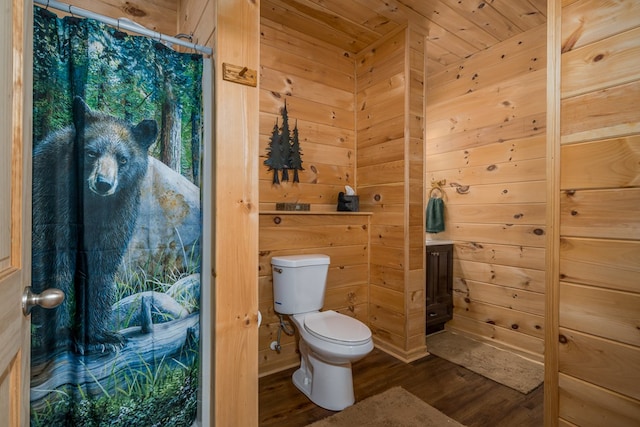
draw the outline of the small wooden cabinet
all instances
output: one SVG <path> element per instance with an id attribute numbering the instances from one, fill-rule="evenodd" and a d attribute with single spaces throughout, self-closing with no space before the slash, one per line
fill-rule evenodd
<path id="1" fill-rule="evenodd" d="M 453 275 L 453 244 L 428 244 L 426 247 L 426 326 L 427 334 L 443 329 L 445 322 L 452 319 L 453 315 L 453 297 L 452 293 Z"/>

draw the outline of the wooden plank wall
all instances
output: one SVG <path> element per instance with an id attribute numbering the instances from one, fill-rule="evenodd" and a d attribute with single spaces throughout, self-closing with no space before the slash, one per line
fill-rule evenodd
<path id="1" fill-rule="evenodd" d="M 368 316 L 368 258 L 369 214 L 336 213 L 338 193 L 348 185 L 357 190 L 355 178 L 355 60 L 348 53 L 319 41 L 312 36 L 302 34 L 291 28 L 286 28 L 267 19 L 264 12 L 261 21 L 261 62 L 259 179 L 260 187 L 259 302 L 264 321 L 259 334 L 259 371 L 262 376 L 300 363 L 297 347 L 297 338 L 281 333 L 281 353 L 271 350 L 270 343 L 277 339 L 279 320 L 273 309 L 273 293 L 270 261 L 273 256 L 301 253 L 318 253 L 330 255 L 331 259 L 324 309 L 332 309 L 357 318 L 366 323 Z M 273 185 L 273 173 L 263 163 L 267 155 L 267 146 L 275 124 L 282 125 L 281 112 L 286 100 L 290 129 L 297 123 L 304 170 L 299 173 L 300 183 L 284 182 Z M 306 213 L 274 212 L 276 202 L 310 203 L 311 212 Z"/>
<path id="2" fill-rule="evenodd" d="M 562 18 L 560 154 L 559 330 L 554 350 L 558 353 L 559 425 L 609 425 L 626 426 L 637 425 L 640 418 L 640 286 L 640 126 L 640 3 L 635 1 L 607 2 L 581 0 L 563 3 Z"/>
<path id="3" fill-rule="evenodd" d="M 189 34 L 193 37 L 193 42 L 197 44 L 213 47 L 215 50 L 215 43 L 214 34 L 216 26 L 216 0 L 179 0 L 177 16 L 178 33 Z"/>
<path id="4" fill-rule="evenodd" d="M 370 299 L 370 324 L 376 345 L 404 360 L 412 360 L 425 354 L 424 293 L 423 188 L 424 177 L 423 160 L 424 37 L 405 28 L 362 51 L 357 57 L 357 164 L 358 190 L 362 209 L 373 212 L 371 232 Z"/>
<path id="5" fill-rule="evenodd" d="M 131 2 L 124 0 L 63 0 L 61 2 L 74 6 L 102 15 L 115 19 L 122 18 L 127 18 L 151 30 L 172 36 L 178 34 L 177 30 L 176 19 L 178 7 L 177 2 L 169 1 L 154 0 L 142 2 Z M 63 13 L 59 16 L 67 15 Z"/>
<path id="6" fill-rule="evenodd" d="M 348 53 L 289 28 L 283 27 L 263 17 L 261 21 L 260 108 L 260 210 L 274 210 L 276 202 L 289 202 L 310 203 L 313 211 L 336 211 L 337 195 L 347 184 L 355 189 L 355 142 L 354 95 L 355 85 L 354 60 Z M 275 124 L 282 125 L 281 111 L 286 101 L 290 130 L 297 124 L 304 170 L 299 173 L 300 183 L 283 182 L 278 185 L 272 185 L 273 173 L 263 163 L 267 156 L 267 147 Z"/>
<path id="7" fill-rule="evenodd" d="M 172 36 L 183 34 L 191 35 L 195 44 L 213 47 L 213 35 L 215 27 L 215 0 L 180 0 L 176 1 L 154 0 L 134 3 L 124 0 L 65 0 L 64 3 L 115 19 L 126 18 L 144 26 L 148 29 Z M 69 14 L 55 11 L 61 17 Z"/>
<path id="8" fill-rule="evenodd" d="M 545 283 L 545 106 L 546 64 L 545 25 L 540 25 L 433 74 L 427 76 L 426 137 L 426 155 L 425 166 L 428 192 L 432 182 L 444 180 L 445 232 L 427 236 L 434 239 L 449 239 L 455 241 L 454 264 L 454 317 L 446 327 L 524 351 L 535 359 L 542 360 L 543 354 Z M 432 45 L 427 41 L 427 53 Z"/>
<path id="9" fill-rule="evenodd" d="M 426 324 L 426 285 L 425 258 L 426 254 L 424 234 L 425 224 L 424 184 L 425 180 L 425 143 L 424 139 L 425 95 L 425 50 L 426 38 L 424 32 L 411 24 L 407 31 L 408 40 L 405 46 L 405 67 L 408 79 L 405 100 L 406 109 L 405 122 L 406 133 L 405 138 L 405 155 L 407 168 L 405 172 L 406 216 L 404 235 L 406 252 L 405 285 L 405 303 L 407 318 L 406 329 L 405 360 L 414 360 L 426 354 L 425 338 Z"/>
<path id="10" fill-rule="evenodd" d="M 259 263 L 259 292 L 260 310 L 263 315 L 263 322 L 259 332 L 259 367 L 261 376 L 300 364 L 297 342 L 300 336 L 289 336 L 281 332 L 281 349 L 280 354 L 270 348 L 270 344 L 277 340 L 280 318 L 274 311 L 271 260 L 274 256 L 298 254 L 326 254 L 331 258 L 327 280 L 327 286 L 323 310 L 330 309 L 356 318 L 367 324 L 368 312 L 368 268 L 369 246 L 369 219 L 371 215 L 366 213 L 347 214 L 323 212 L 315 213 L 267 212 L 260 214 Z M 284 320 L 288 322 L 288 318 L 284 315 Z"/>
<path id="11" fill-rule="evenodd" d="M 406 31 L 402 29 L 392 37 L 372 46 L 359 54 L 357 58 L 357 129 L 358 135 L 357 170 L 361 208 L 373 212 L 371 229 L 370 282 L 370 311 L 369 324 L 377 346 L 387 347 L 398 354 L 405 351 L 407 317 L 405 311 L 404 286 L 404 269 L 405 265 L 404 248 L 404 212 L 406 197 L 404 185 L 404 168 L 405 146 L 404 131 L 405 109 L 404 97 L 406 84 L 405 55 Z"/>
<path id="12" fill-rule="evenodd" d="M 259 3 L 242 0 L 181 0 L 177 19 L 180 33 L 194 34 L 194 42 L 211 46 L 214 50 L 214 116 L 210 119 L 214 126 L 215 165 L 214 170 L 214 230 L 212 283 L 214 284 L 212 321 L 214 325 L 212 372 L 203 372 L 212 382 L 210 413 L 205 415 L 211 425 L 241 425 L 252 426 L 258 424 L 257 357 L 258 323 L 258 214 L 259 206 L 258 183 L 259 117 L 259 87 L 252 87 L 222 80 L 222 64 L 226 63 L 258 70 L 260 63 L 259 23 L 260 15 Z"/>
<path id="13" fill-rule="evenodd" d="M 258 250 L 259 196 L 258 187 L 259 119 L 259 81 L 257 88 L 223 80 L 222 64 L 226 63 L 255 70 L 260 67 L 260 3 L 241 0 L 216 1 L 214 44 L 215 48 L 214 131 L 215 158 L 214 177 L 214 223 L 213 262 L 215 344 L 214 349 L 214 382 L 215 390 L 214 425 L 256 425 L 258 413 L 258 392 L 257 387 L 258 359 L 258 263 L 256 255 Z"/>

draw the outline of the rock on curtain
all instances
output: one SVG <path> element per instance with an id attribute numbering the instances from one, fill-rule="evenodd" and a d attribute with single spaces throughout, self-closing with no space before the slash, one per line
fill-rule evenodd
<path id="1" fill-rule="evenodd" d="M 32 317 L 31 426 L 155 426 L 191 426 L 196 417 L 199 373 L 199 336 L 201 241 L 201 165 L 202 56 L 179 52 L 146 37 L 131 36 L 93 20 L 68 17 L 61 19 L 46 9 L 34 7 L 33 194 L 32 286 L 37 293 L 51 287 L 63 289 L 67 299 L 56 309 L 33 308 Z"/>

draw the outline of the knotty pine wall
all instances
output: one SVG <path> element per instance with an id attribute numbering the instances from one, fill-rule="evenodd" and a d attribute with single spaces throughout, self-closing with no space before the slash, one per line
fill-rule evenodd
<path id="1" fill-rule="evenodd" d="M 162 1 L 154 0 L 143 2 L 113 1 L 99 0 L 64 0 L 61 2 L 115 19 L 122 18 L 127 18 L 146 27 L 148 29 L 172 36 L 177 35 L 176 15 L 177 17 L 178 6 L 177 2 L 169 1 Z M 54 11 L 60 16 L 64 16 L 69 14 Z"/>
<path id="2" fill-rule="evenodd" d="M 64 3 L 115 19 L 122 18 L 127 18 L 151 30 L 172 36 L 182 33 L 193 35 L 193 43 L 205 46 L 214 47 L 213 37 L 216 19 L 215 0 L 183 0 L 177 1 L 149 0 L 141 2 L 94 0 L 65 0 Z M 64 16 L 69 14 L 56 11 L 59 16 Z"/>
<path id="3" fill-rule="evenodd" d="M 357 166 L 358 190 L 362 209 L 373 212 L 371 221 L 370 306 L 369 324 L 377 346 L 405 361 L 414 360 L 426 354 L 425 339 L 424 206 L 423 201 L 424 183 L 424 36 L 409 29 L 402 29 L 390 37 L 362 51 L 357 58 Z"/>
<path id="4" fill-rule="evenodd" d="M 211 47 L 215 49 L 215 33 L 217 18 L 216 0 L 180 0 L 176 2 L 177 4 L 177 19 L 178 33 L 188 34 L 192 35 L 194 43 Z"/>
<path id="5" fill-rule="evenodd" d="M 559 329 L 555 332 L 554 348 L 550 349 L 558 357 L 559 407 L 558 422 L 562 425 L 637 425 L 640 419 L 640 250 L 640 57 L 640 3 L 632 1 L 604 3 L 592 0 L 564 2 L 561 13 L 562 36 L 560 112 L 559 277 L 555 284 L 559 289 Z"/>
<path id="6" fill-rule="evenodd" d="M 300 175 L 301 182 L 273 184 L 271 171 L 263 165 L 260 178 L 260 309 L 267 315 L 260 333 L 260 369 L 261 375 L 300 363 L 295 339 L 281 335 L 282 350 L 279 354 L 270 349 L 270 343 L 277 338 L 279 320 L 273 310 L 270 260 L 272 256 L 299 252 L 332 254 L 339 247 L 340 252 L 331 263 L 325 309 L 334 309 L 360 319 L 371 326 L 376 343 L 402 359 L 410 360 L 425 354 L 424 319 L 423 158 L 424 37 L 404 29 L 390 39 L 374 45 L 356 58 L 307 36 L 273 23 L 262 16 L 261 79 L 261 138 L 264 157 L 271 132 L 286 98 L 290 124 L 298 123 L 305 170 Z M 363 217 L 336 213 L 337 194 L 346 184 L 353 186 L 360 196 L 361 211 L 373 214 Z M 273 212 L 276 202 L 311 203 L 311 214 Z M 369 286 L 369 276 L 375 277 L 376 286 Z M 378 236 L 370 247 L 369 234 Z M 355 226 L 362 237 L 353 239 Z"/>
<path id="7" fill-rule="evenodd" d="M 546 174 L 545 151 L 546 25 L 540 25 L 427 77 L 426 132 L 426 158 L 427 198 L 432 182 L 443 181 L 446 232 L 427 236 L 433 239 L 449 239 L 454 241 L 454 316 L 446 328 L 468 334 L 521 350 L 538 360 L 543 358 L 545 298 L 545 226 Z"/>
<path id="8" fill-rule="evenodd" d="M 260 376 L 299 364 L 300 358 L 297 348 L 298 336 L 290 337 L 281 332 L 281 353 L 274 352 L 269 345 L 277 339 L 279 319 L 273 308 L 271 257 L 301 253 L 317 253 L 329 255 L 331 259 L 324 306 L 368 323 L 369 229 L 369 213 L 352 214 L 336 213 L 337 196 L 346 184 L 357 190 L 355 178 L 355 60 L 349 54 L 314 38 L 273 22 L 263 16 L 261 20 L 260 109 L 260 138 L 259 179 L 260 194 L 259 269 L 259 306 L 264 319 L 259 334 L 259 362 Z M 300 183 L 284 182 L 273 185 L 273 173 L 263 163 L 267 156 L 267 147 L 275 124 L 282 125 L 281 112 L 286 100 L 290 130 L 297 124 L 304 170 L 299 173 Z M 309 203 L 312 211 L 303 213 L 275 212 L 277 202 Z"/>
<path id="9" fill-rule="evenodd" d="M 345 52 L 313 38 L 282 26 L 262 17 L 261 21 L 260 106 L 260 210 L 274 210 L 276 202 L 311 203 L 313 211 L 336 211 L 337 195 L 347 184 L 355 189 L 355 130 L 354 97 L 355 83 L 354 60 Z M 267 147 L 275 124 L 282 125 L 281 111 L 286 102 L 290 127 L 292 131 L 297 122 L 304 170 L 299 173 L 300 183 L 282 182 L 278 185 L 272 185 L 273 173 L 263 163 L 267 156 Z"/>
<path id="10" fill-rule="evenodd" d="M 210 372 L 203 365 L 203 377 L 211 384 L 211 399 L 203 404 L 210 410 L 207 419 L 211 425 L 229 426 L 233 425 L 254 426 L 258 424 L 258 391 L 257 387 L 258 367 L 258 261 L 256 255 L 258 248 L 259 199 L 258 191 L 259 123 L 259 86 L 253 87 L 223 80 L 222 63 L 228 63 L 258 71 L 260 64 L 260 10 L 259 3 L 240 0 L 180 0 L 176 22 L 180 33 L 194 34 L 194 41 L 211 46 L 214 51 L 214 116 L 210 118 L 214 136 L 215 163 L 213 181 L 214 215 L 212 253 L 213 312 L 208 320 L 213 324 L 212 348 L 213 358 Z"/>

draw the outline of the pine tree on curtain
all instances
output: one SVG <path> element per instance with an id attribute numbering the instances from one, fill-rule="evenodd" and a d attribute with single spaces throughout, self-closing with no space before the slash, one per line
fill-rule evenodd
<path id="1" fill-rule="evenodd" d="M 36 293 L 53 286 L 66 291 L 64 304 L 55 310 L 33 309 L 32 317 L 31 426 L 102 426 L 191 426 L 196 417 L 199 370 L 199 319 L 201 243 L 200 183 L 202 95 L 202 56 L 179 52 L 148 38 L 128 35 L 93 20 L 68 17 L 61 19 L 46 9 L 34 7 L 33 215 L 32 286 Z"/>

